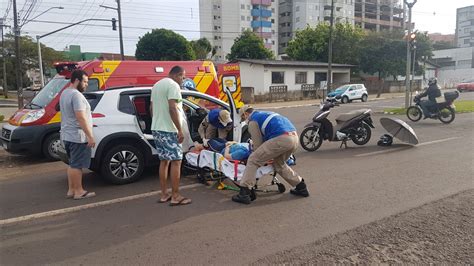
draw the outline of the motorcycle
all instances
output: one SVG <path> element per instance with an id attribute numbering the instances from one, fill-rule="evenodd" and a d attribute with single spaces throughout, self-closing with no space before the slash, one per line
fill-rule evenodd
<path id="1" fill-rule="evenodd" d="M 445 101 L 437 104 L 437 105 L 434 109 L 436 110 L 429 110 L 431 114 L 427 116 L 431 119 L 439 119 L 443 123 L 448 124 L 452 122 L 455 118 L 455 109 L 454 100 L 459 97 L 459 91 L 454 91 L 452 92 L 448 92 L 444 93 Z M 420 105 L 421 101 L 417 94 L 413 100 L 415 105 L 408 108 L 406 112 L 407 118 L 414 122 L 419 121 L 422 117 L 423 111 Z"/>
<path id="2" fill-rule="evenodd" d="M 308 151 L 315 151 L 320 148 L 323 140 L 334 141 L 341 141 L 341 148 L 344 144 L 347 148 L 347 141 L 351 140 L 358 145 L 364 145 L 370 140 L 371 134 L 371 128 L 374 128 L 370 109 L 362 109 L 353 111 L 339 115 L 336 119 L 336 123 L 335 127 L 327 117 L 330 113 L 330 109 L 340 104 L 332 102 L 325 102 L 314 116 L 311 123 L 307 124 L 304 128 L 299 138 L 301 146 Z"/>

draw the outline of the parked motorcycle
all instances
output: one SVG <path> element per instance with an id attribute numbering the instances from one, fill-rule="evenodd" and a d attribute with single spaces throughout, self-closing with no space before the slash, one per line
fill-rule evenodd
<path id="1" fill-rule="evenodd" d="M 455 118 L 455 109 L 454 100 L 459 97 L 459 91 L 448 92 L 444 93 L 445 101 L 437 104 L 434 110 L 430 110 L 431 114 L 427 116 L 431 119 L 439 119 L 443 123 L 448 124 L 452 122 Z M 421 101 L 417 94 L 413 100 L 415 105 L 408 108 L 406 113 L 409 120 L 415 122 L 419 121 L 423 115 L 423 111 L 420 105 Z"/>
<path id="2" fill-rule="evenodd" d="M 358 145 L 364 145 L 370 140 L 371 134 L 371 128 L 374 128 L 370 113 L 371 113 L 371 109 L 362 109 L 353 111 L 339 115 L 336 119 L 336 123 L 335 127 L 327 117 L 330 113 L 330 109 L 338 105 L 337 103 L 329 102 L 325 102 L 314 116 L 311 123 L 307 124 L 300 135 L 300 143 L 303 148 L 308 151 L 316 151 L 321 145 L 323 140 L 334 141 L 341 141 L 341 148 L 344 144 L 347 148 L 347 141 L 351 140 Z"/>

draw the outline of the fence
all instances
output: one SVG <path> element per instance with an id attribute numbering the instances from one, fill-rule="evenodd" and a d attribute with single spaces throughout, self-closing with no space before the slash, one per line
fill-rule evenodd
<path id="1" fill-rule="evenodd" d="M 270 86 L 269 88 L 270 98 L 270 102 L 275 101 L 282 100 L 287 101 L 288 99 L 288 86 L 286 85 L 280 85 L 278 86 Z"/>

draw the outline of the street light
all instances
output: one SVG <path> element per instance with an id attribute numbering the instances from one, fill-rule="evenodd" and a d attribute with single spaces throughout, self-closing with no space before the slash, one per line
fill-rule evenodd
<path id="1" fill-rule="evenodd" d="M 52 7 L 44 11 L 38 15 L 33 18 L 26 21 L 24 21 L 24 22 L 20 27 L 20 28 L 22 27 L 29 22 L 36 19 L 37 18 L 53 9 L 64 9 L 64 7 L 60 6 L 56 6 L 58 7 Z"/>
<path id="2" fill-rule="evenodd" d="M 407 49 L 407 56 L 406 73 L 405 84 L 406 82 L 405 101 L 405 108 L 408 108 L 410 103 L 409 102 L 409 91 L 411 91 L 411 81 L 410 83 L 411 77 L 411 70 L 410 72 L 411 65 L 410 38 L 411 37 L 412 11 L 413 6 L 416 4 L 417 0 L 404 0 L 404 2 L 408 7 L 409 10 L 408 15 L 409 19 L 408 23 L 406 43 Z"/>

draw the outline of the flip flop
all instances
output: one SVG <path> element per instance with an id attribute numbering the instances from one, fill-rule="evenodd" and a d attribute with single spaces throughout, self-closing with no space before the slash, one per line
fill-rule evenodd
<path id="1" fill-rule="evenodd" d="M 180 201 L 174 203 L 172 202 L 169 203 L 170 206 L 174 206 L 187 205 L 192 203 L 191 199 L 183 197 Z"/>
<path id="2" fill-rule="evenodd" d="M 79 200 L 88 198 L 96 196 L 95 192 L 90 192 L 86 191 L 85 193 L 78 197 L 74 196 L 73 199 L 75 200 Z"/>
<path id="3" fill-rule="evenodd" d="M 161 198 L 156 202 L 158 203 L 165 203 L 171 200 L 172 196 L 170 195 L 166 200 L 162 200 Z"/>

